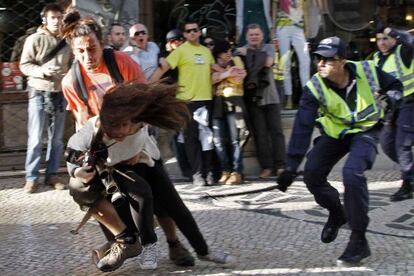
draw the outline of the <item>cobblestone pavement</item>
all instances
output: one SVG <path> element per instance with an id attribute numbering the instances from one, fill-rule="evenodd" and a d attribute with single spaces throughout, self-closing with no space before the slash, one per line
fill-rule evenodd
<path id="1" fill-rule="evenodd" d="M 393 203 L 389 203 L 389 196 L 399 187 L 398 172 L 394 171 L 368 172 L 371 206 L 370 215 L 371 221 L 367 235 L 373 255 L 359 267 L 336 267 L 336 259 L 344 250 L 350 232 L 348 228 L 342 228 L 336 241 L 330 244 L 320 243 L 320 233 L 327 216 L 327 212 L 317 206 L 301 181 L 295 182 L 286 194 L 273 189 L 274 181 L 265 182 L 249 179 L 245 185 L 236 186 L 195 187 L 187 183 L 177 183 L 176 187 L 193 213 L 209 244 L 215 249 L 224 249 L 237 258 L 237 263 L 231 268 L 224 268 L 212 263 L 197 261 L 196 266 L 186 269 L 175 266 L 168 259 L 167 247 L 163 233 L 158 228 L 159 244 L 159 268 L 154 271 L 144 271 L 140 270 L 136 259 L 130 259 L 118 270 L 106 275 L 292 275 L 414 275 L 414 200 Z M 21 188 L 23 184 L 23 178 L 1 178 L 0 183 L 0 275 L 102 275 L 91 262 L 90 249 L 99 246 L 104 240 L 98 226 L 92 221 L 88 222 L 79 235 L 75 236 L 68 233 L 77 225 L 83 215 L 66 191 L 55 191 L 43 186 L 38 193 L 27 195 Z M 339 174 L 329 176 L 333 185 L 343 192 Z"/>

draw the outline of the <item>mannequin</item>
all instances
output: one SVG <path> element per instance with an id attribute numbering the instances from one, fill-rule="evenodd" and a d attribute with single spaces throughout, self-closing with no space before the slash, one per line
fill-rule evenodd
<path id="1" fill-rule="evenodd" d="M 288 109 L 293 109 L 292 98 L 291 62 L 291 58 L 283 58 L 289 56 L 292 45 L 299 60 L 299 67 L 300 79 L 302 88 L 310 78 L 310 57 L 305 35 L 305 20 L 304 11 L 308 11 L 308 7 L 304 8 L 305 0 L 274 0 L 272 3 L 273 22 L 275 22 L 275 37 L 279 40 L 280 53 L 284 62 L 284 86 L 286 99 L 285 108 Z"/>

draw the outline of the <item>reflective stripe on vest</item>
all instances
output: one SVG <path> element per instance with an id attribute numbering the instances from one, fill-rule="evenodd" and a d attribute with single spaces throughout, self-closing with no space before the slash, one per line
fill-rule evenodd
<path id="1" fill-rule="evenodd" d="M 376 100 L 375 93 L 378 89 L 378 82 L 373 62 L 353 62 L 357 69 L 356 90 L 357 88 L 357 111 L 351 111 L 345 101 L 334 91 L 328 88 L 321 77 L 316 73 L 308 83 L 307 86 L 320 103 L 320 107 L 321 115 L 317 120 L 323 128 L 324 132 L 329 136 L 336 138 L 340 138 L 349 133 L 355 133 L 367 130 L 373 127 L 384 115 L 381 105 Z"/>
<path id="2" fill-rule="evenodd" d="M 382 70 L 393 75 L 402 82 L 404 88 L 403 95 L 406 96 L 411 95 L 414 91 L 414 61 L 411 61 L 411 64 L 409 68 L 406 67 L 402 61 L 401 56 L 401 45 L 398 45 L 396 49 L 386 60 L 383 65 Z M 378 64 L 380 59 L 380 54 L 381 53 L 377 52 L 374 57 L 374 61 Z"/>

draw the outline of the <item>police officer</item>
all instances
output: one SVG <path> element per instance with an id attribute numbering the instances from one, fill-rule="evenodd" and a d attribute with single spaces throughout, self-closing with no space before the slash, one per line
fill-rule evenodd
<path id="1" fill-rule="evenodd" d="M 338 264 L 356 264 L 371 254 L 365 235 L 369 220 L 368 215 L 368 194 L 367 183 L 364 172 L 372 167 L 377 152 L 376 148 L 384 112 L 380 99 L 385 98 L 394 103 L 401 96 L 402 86 L 400 82 L 390 75 L 375 67 L 373 61 L 352 62 L 345 59 L 346 49 L 343 42 L 337 37 L 330 37 L 321 41 L 314 53 L 319 58 L 318 71 L 306 85 L 301 99 L 289 145 L 287 159 L 287 167 L 277 180 L 279 189 L 284 192 L 294 180 L 297 174 L 297 170 L 309 146 L 315 123 L 321 129 L 321 135 L 316 139 L 313 147 L 307 156 L 307 161 L 304 168 L 304 181 L 308 189 L 314 196 L 316 203 L 329 210 L 329 217 L 322 231 L 321 238 L 322 242 L 329 243 L 336 239 L 339 228 L 348 221 L 352 231 L 349 242 L 344 252 L 338 259 Z M 348 153 L 349 154 L 343 168 L 343 183 L 345 187 L 344 198 L 344 208 L 341 203 L 338 191 L 328 183 L 327 177 L 334 165 Z"/>
<path id="2" fill-rule="evenodd" d="M 404 87 L 402 107 L 399 110 L 398 118 L 395 123 L 394 118 L 387 120 L 381 134 L 380 143 L 386 155 L 395 162 L 399 163 L 403 181 L 400 189 L 390 197 L 390 201 L 400 201 L 412 198 L 413 184 L 414 180 L 412 148 L 414 141 L 414 72 L 413 49 L 406 40 L 402 34 L 390 28 L 383 28 L 376 33 L 377 44 L 379 51 L 375 53 L 374 58 L 376 65 L 386 72 L 391 74 L 401 81 Z M 402 43 L 398 43 L 400 39 Z"/>

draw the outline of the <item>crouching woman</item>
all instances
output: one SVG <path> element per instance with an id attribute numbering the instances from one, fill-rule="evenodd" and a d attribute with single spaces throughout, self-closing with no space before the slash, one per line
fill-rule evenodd
<path id="1" fill-rule="evenodd" d="M 138 163 L 144 163 L 150 166 L 154 166 L 154 160 L 160 159 L 160 153 L 154 140 L 149 136 L 147 123 L 159 127 L 176 130 L 182 129 L 188 117 L 186 105 L 175 98 L 176 87 L 157 84 L 149 85 L 132 82 L 117 86 L 109 91 L 103 98 L 103 103 L 99 116 L 91 118 L 80 130 L 71 137 L 68 143 L 67 167 L 71 177 L 69 185 L 70 194 L 83 210 L 87 210 L 93 217 L 107 228 L 115 237 L 107 254 L 99 260 L 97 267 L 103 271 L 112 271 L 120 267 L 127 258 L 144 255 L 139 261 L 142 269 L 153 269 L 157 268 L 156 247 L 157 237 L 153 228 L 153 201 L 151 189 L 148 183 L 134 172 L 132 167 Z M 119 201 L 125 201 L 129 204 L 134 224 L 139 231 L 142 247 L 137 237 L 123 222 L 113 205 Z M 116 200 L 114 195 L 121 195 Z M 117 194 L 112 194 L 114 189 Z"/>

